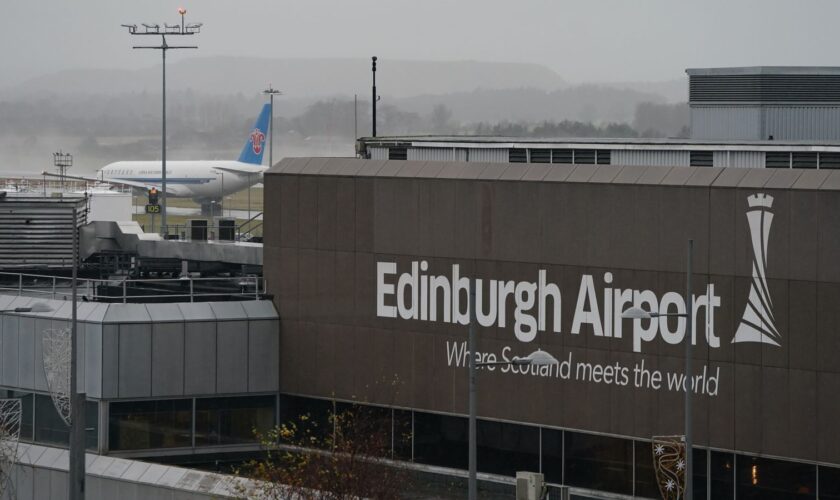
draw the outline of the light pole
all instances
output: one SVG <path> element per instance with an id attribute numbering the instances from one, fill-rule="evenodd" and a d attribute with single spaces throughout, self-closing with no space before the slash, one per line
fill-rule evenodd
<path id="1" fill-rule="evenodd" d="M 58 169 L 61 181 L 61 190 L 63 195 L 65 188 L 65 180 L 67 171 L 73 164 L 73 155 L 68 153 L 66 154 L 61 151 L 58 152 L 53 154 L 54 162 L 54 166 Z"/>
<path id="2" fill-rule="evenodd" d="M 684 499 L 693 500 L 693 459 L 692 448 L 693 444 L 692 433 L 692 399 L 691 395 L 692 387 L 691 379 L 692 375 L 692 364 L 693 320 L 692 277 L 693 245 L 693 239 L 689 239 L 687 243 L 686 290 L 685 300 L 686 304 L 686 313 L 669 313 L 649 312 L 637 307 L 630 308 L 622 313 L 622 318 L 631 319 L 650 319 L 662 317 L 686 317 L 685 350 L 685 388 L 684 411 L 685 457 L 685 486 Z"/>
<path id="3" fill-rule="evenodd" d="M 377 95 L 376 82 L 377 61 L 378 59 L 375 55 L 372 58 L 372 137 L 377 137 L 377 101 L 379 100 L 379 96 Z"/>
<path id="4" fill-rule="evenodd" d="M 166 160 L 166 51 L 177 49 L 197 49 L 197 46 L 169 46 L 166 41 L 166 35 L 177 36 L 193 35 L 199 33 L 202 23 L 195 23 L 185 24 L 184 17 L 187 11 L 182 7 L 177 10 L 181 17 L 181 24 L 172 25 L 165 23 L 163 29 L 157 24 L 142 24 L 143 30 L 139 31 L 137 25 L 122 24 L 128 29 L 130 35 L 155 35 L 161 37 L 161 46 L 133 46 L 132 49 L 147 49 L 160 50 L 162 55 L 162 129 L 161 178 L 161 232 L 165 238 L 168 230 L 167 221 L 167 183 Z"/>
<path id="5" fill-rule="evenodd" d="M 268 88 L 262 91 L 263 95 L 268 95 L 270 100 L 270 113 L 269 136 L 269 167 L 273 166 L 273 133 L 274 129 L 273 122 L 274 115 L 273 108 L 273 102 L 275 95 L 282 95 L 282 91 L 272 88 L 270 83 Z M 250 184 L 249 189 L 250 191 Z"/>
<path id="6" fill-rule="evenodd" d="M 468 441 L 469 468 L 468 487 L 468 500 L 477 500 L 477 450 L 476 427 L 477 420 L 476 393 L 476 368 L 480 367 L 514 365 L 527 366 L 536 366 L 555 365 L 559 363 L 557 359 L 547 352 L 538 350 L 525 357 L 515 357 L 510 361 L 477 363 L 474 355 L 476 347 L 476 330 L 475 285 L 472 281 L 470 285 L 469 310 L 470 315 L 468 347 L 469 351 L 469 418 Z"/>
<path id="7" fill-rule="evenodd" d="M 70 405 L 69 472 L 68 482 L 69 492 L 69 500 L 82 500 L 85 496 L 85 430 L 84 394 L 78 392 L 77 373 L 77 355 L 78 351 L 77 332 L 77 288 L 79 245 L 78 240 L 78 209 L 74 205 L 72 213 L 73 229 L 72 248 L 72 279 L 71 334 L 70 385 Z"/>

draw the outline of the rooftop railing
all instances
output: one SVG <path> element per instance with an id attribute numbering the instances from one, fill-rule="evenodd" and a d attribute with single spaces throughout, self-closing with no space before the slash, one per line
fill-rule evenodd
<path id="1" fill-rule="evenodd" d="M 206 278 L 185 276 L 181 278 L 159 278 L 133 279 L 120 277 L 108 279 L 77 278 L 77 293 L 81 301 L 121 303 L 190 301 L 194 302 L 236 300 L 260 300 L 265 294 L 265 280 L 258 276 L 222 277 L 212 277 Z M 0 293 L 11 293 L 21 296 L 37 297 L 69 300 L 72 292 L 72 278 L 64 276 L 0 272 Z"/>

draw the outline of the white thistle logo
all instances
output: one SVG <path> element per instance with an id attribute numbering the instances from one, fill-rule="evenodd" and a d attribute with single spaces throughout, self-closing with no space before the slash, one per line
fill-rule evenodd
<path id="1" fill-rule="evenodd" d="M 747 304 L 740 324 L 733 339 L 732 343 L 747 342 L 765 343 L 778 346 L 781 336 L 775 326 L 771 299 L 766 277 L 767 259 L 767 249 L 770 229 L 773 218 L 773 214 L 769 211 L 773 202 L 773 197 L 762 193 L 758 193 L 748 197 L 748 203 L 751 209 L 746 213 L 750 229 L 753 252 L 752 281 Z"/>

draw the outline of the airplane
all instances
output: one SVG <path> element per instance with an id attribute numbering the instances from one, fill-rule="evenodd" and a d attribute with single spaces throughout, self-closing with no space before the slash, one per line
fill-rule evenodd
<path id="1" fill-rule="evenodd" d="M 263 173 L 267 168 L 262 163 L 269 123 L 270 105 L 265 103 L 238 159 L 234 161 L 167 161 L 167 182 L 166 191 L 167 197 L 190 198 L 201 205 L 202 214 L 211 214 L 215 205 L 217 213 L 224 197 L 247 188 L 262 181 Z M 115 185 L 127 186 L 145 193 L 153 187 L 162 192 L 161 161 L 118 161 L 102 167 L 97 173 L 97 179 L 78 178 L 84 180 Z"/>

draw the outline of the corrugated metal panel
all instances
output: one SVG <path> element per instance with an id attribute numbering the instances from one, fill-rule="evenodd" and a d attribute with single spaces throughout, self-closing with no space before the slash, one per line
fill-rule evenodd
<path id="1" fill-rule="evenodd" d="M 690 162 L 690 151 L 644 150 L 613 150 L 611 154 L 611 164 L 625 166 L 689 166 Z"/>
<path id="2" fill-rule="evenodd" d="M 23 267 L 71 267 L 73 258 L 72 245 L 74 231 L 72 214 L 73 206 L 77 208 L 77 228 L 86 223 L 86 203 L 84 197 L 74 201 L 67 199 L 8 197 L 0 200 L 0 268 Z"/>
<path id="3" fill-rule="evenodd" d="M 509 163 L 508 149 L 496 148 L 477 148 L 471 150 L 469 160 L 471 162 L 496 163 Z"/>
<path id="4" fill-rule="evenodd" d="M 371 160 L 389 160 L 389 148 L 377 147 L 369 147 L 368 150 Z"/>
<path id="5" fill-rule="evenodd" d="M 767 106 L 764 111 L 765 121 L 765 135 L 773 135 L 775 140 L 840 140 L 840 106 Z"/>
<path id="6" fill-rule="evenodd" d="M 761 108 L 757 106 L 692 106 L 690 111 L 691 119 L 691 138 L 702 140 L 764 140 L 761 124 Z"/>
<path id="7" fill-rule="evenodd" d="M 463 160 L 455 160 L 455 148 L 420 148 L 412 147 L 408 149 L 408 160 L 425 161 L 465 161 Z"/>
<path id="8" fill-rule="evenodd" d="M 765 157 L 763 152 L 743 151 L 714 151 L 714 156 L 713 163 L 714 167 L 758 168 L 763 168 L 765 165 L 764 161 Z"/>
<path id="9" fill-rule="evenodd" d="M 689 102 L 782 102 L 817 103 L 840 102 L 840 74 L 734 74 L 726 75 L 718 74 L 716 75 L 691 75 L 689 79 Z"/>

